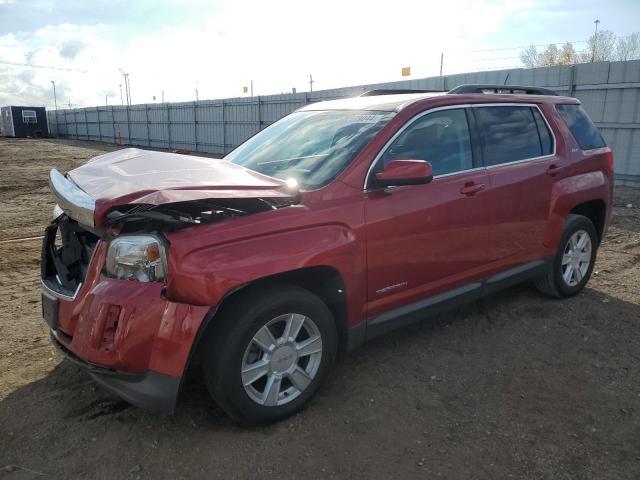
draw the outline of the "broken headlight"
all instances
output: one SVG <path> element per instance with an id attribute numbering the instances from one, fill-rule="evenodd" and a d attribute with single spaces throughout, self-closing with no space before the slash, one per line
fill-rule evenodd
<path id="1" fill-rule="evenodd" d="M 155 282 L 164 281 L 166 276 L 166 253 L 164 245 L 157 237 L 150 235 L 126 235 L 115 239 L 110 242 L 107 253 L 105 268 L 106 274 L 117 279 L 136 280 L 142 282 Z"/>

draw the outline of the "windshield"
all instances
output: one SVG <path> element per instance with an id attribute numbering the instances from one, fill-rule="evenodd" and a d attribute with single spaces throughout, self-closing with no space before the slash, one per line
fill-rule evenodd
<path id="1" fill-rule="evenodd" d="M 390 112 L 355 111 L 304 111 L 290 114 L 257 134 L 226 156 L 226 160 L 263 174 L 285 180 L 293 179 L 303 188 L 316 188 L 324 185 L 337 176 L 353 159 L 367 143 L 389 120 L 394 114 Z"/>

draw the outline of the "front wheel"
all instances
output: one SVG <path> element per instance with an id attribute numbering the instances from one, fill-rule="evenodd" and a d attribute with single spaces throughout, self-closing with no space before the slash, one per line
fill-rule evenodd
<path id="1" fill-rule="evenodd" d="M 240 297 L 224 310 L 209 332 L 210 337 L 204 363 L 206 384 L 213 398 L 231 417 L 246 423 L 266 423 L 284 418 L 302 409 L 315 393 L 326 376 L 334 360 L 337 348 L 337 335 L 334 320 L 328 308 L 319 298 L 306 290 L 293 286 L 281 286 L 260 291 L 256 290 Z"/>
<path id="2" fill-rule="evenodd" d="M 589 280 L 595 264 L 598 242 L 597 232 L 591 220 L 581 215 L 572 215 L 566 219 L 562 237 L 559 243 L 557 252 L 550 269 L 547 275 L 535 281 L 536 287 L 543 293 L 557 297 L 567 297 L 575 295 L 581 291 Z"/>

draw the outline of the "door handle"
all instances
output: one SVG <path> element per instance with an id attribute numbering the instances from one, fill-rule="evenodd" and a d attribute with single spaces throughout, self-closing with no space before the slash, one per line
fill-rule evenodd
<path id="1" fill-rule="evenodd" d="M 460 189 L 460 193 L 469 196 L 475 195 L 477 193 L 485 189 L 485 184 L 481 183 L 477 184 L 473 182 L 468 182 Z"/>
<path id="2" fill-rule="evenodd" d="M 546 173 L 551 176 L 554 176 L 562 171 L 564 167 L 560 166 L 556 164 L 552 164 L 547 168 Z"/>

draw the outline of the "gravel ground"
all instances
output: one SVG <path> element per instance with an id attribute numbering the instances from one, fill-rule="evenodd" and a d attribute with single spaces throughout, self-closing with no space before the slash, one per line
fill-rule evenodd
<path id="1" fill-rule="evenodd" d="M 144 412 L 106 393 L 78 368 L 62 360 L 49 343 L 46 327 L 40 317 L 38 266 L 41 233 L 50 216 L 52 201 L 46 186 L 47 170 L 54 166 L 65 171 L 112 147 L 86 142 L 0 139 L 0 285 L 3 293 L 0 308 L 0 479 L 63 478 L 111 479 L 212 478 L 431 478 L 640 479 L 640 189 L 617 188 L 613 223 L 599 254 L 594 276 L 585 291 L 572 299 L 559 301 L 543 297 L 524 284 L 461 309 L 383 337 L 342 358 L 327 383 L 307 410 L 288 420 L 269 427 L 246 429 L 231 423 L 196 381 L 188 384 L 174 416 L 162 416 Z"/>

